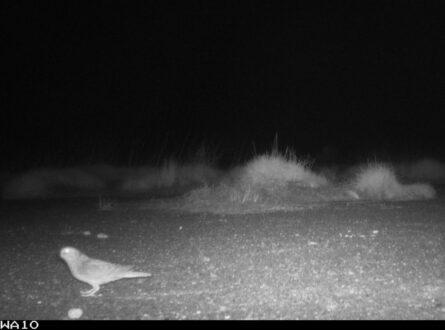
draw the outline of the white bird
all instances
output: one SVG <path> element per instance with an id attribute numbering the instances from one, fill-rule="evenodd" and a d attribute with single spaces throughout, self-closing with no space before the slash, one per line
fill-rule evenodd
<path id="1" fill-rule="evenodd" d="M 72 274 L 75 278 L 92 286 L 92 289 L 85 291 L 81 291 L 81 296 L 93 296 L 100 289 L 100 285 L 121 279 L 128 278 L 147 277 L 152 275 L 146 272 L 138 272 L 132 270 L 133 266 L 119 265 L 96 259 L 90 258 L 75 248 L 71 247 L 63 247 L 60 252 L 60 256 L 67 264 Z"/>

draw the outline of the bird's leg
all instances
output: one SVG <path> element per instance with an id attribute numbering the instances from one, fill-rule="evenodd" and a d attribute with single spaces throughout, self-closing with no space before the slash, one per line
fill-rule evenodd
<path id="1" fill-rule="evenodd" d="M 93 284 L 92 287 L 92 289 L 85 291 L 81 291 L 81 295 L 84 297 L 90 296 L 94 296 L 97 291 L 99 291 L 100 287 L 99 285 L 95 284 Z"/>

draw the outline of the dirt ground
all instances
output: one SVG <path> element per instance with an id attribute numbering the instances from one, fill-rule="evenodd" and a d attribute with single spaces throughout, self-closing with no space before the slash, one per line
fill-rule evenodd
<path id="1" fill-rule="evenodd" d="M 23 202 L 2 202 L 0 209 L 0 255 L 2 274 L 0 281 L 0 319 L 68 319 L 68 311 L 73 308 L 83 309 L 82 319 L 371 319 L 445 319 L 445 198 L 442 192 L 437 199 L 426 201 L 396 202 L 329 202 L 295 211 L 236 215 L 222 215 L 128 208 L 99 210 L 96 199 L 78 199 Z M 73 246 L 89 256 L 121 264 L 132 264 L 138 270 L 151 272 L 153 277 L 121 280 L 103 285 L 96 297 L 82 297 L 79 292 L 90 287 L 73 278 L 67 266 L 58 255 L 63 246 Z"/>

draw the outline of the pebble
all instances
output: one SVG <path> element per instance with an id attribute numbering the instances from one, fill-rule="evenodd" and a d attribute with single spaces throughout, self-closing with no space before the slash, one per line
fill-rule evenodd
<path id="1" fill-rule="evenodd" d="M 71 319 L 78 319 L 82 316 L 83 312 L 83 310 L 79 308 L 73 308 L 68 311 L 68 317 Z"/>

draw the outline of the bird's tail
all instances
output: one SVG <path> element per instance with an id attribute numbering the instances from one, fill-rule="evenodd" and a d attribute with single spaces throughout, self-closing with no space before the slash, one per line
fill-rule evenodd
<path id="1" fill-rule="evenodd" d="M 125 274 L 126 279 L 127 278 L 132 278 L 143 277 L 147 277 L 151 276 L 151 273 L 145 272 L 129 271 Z"/>

